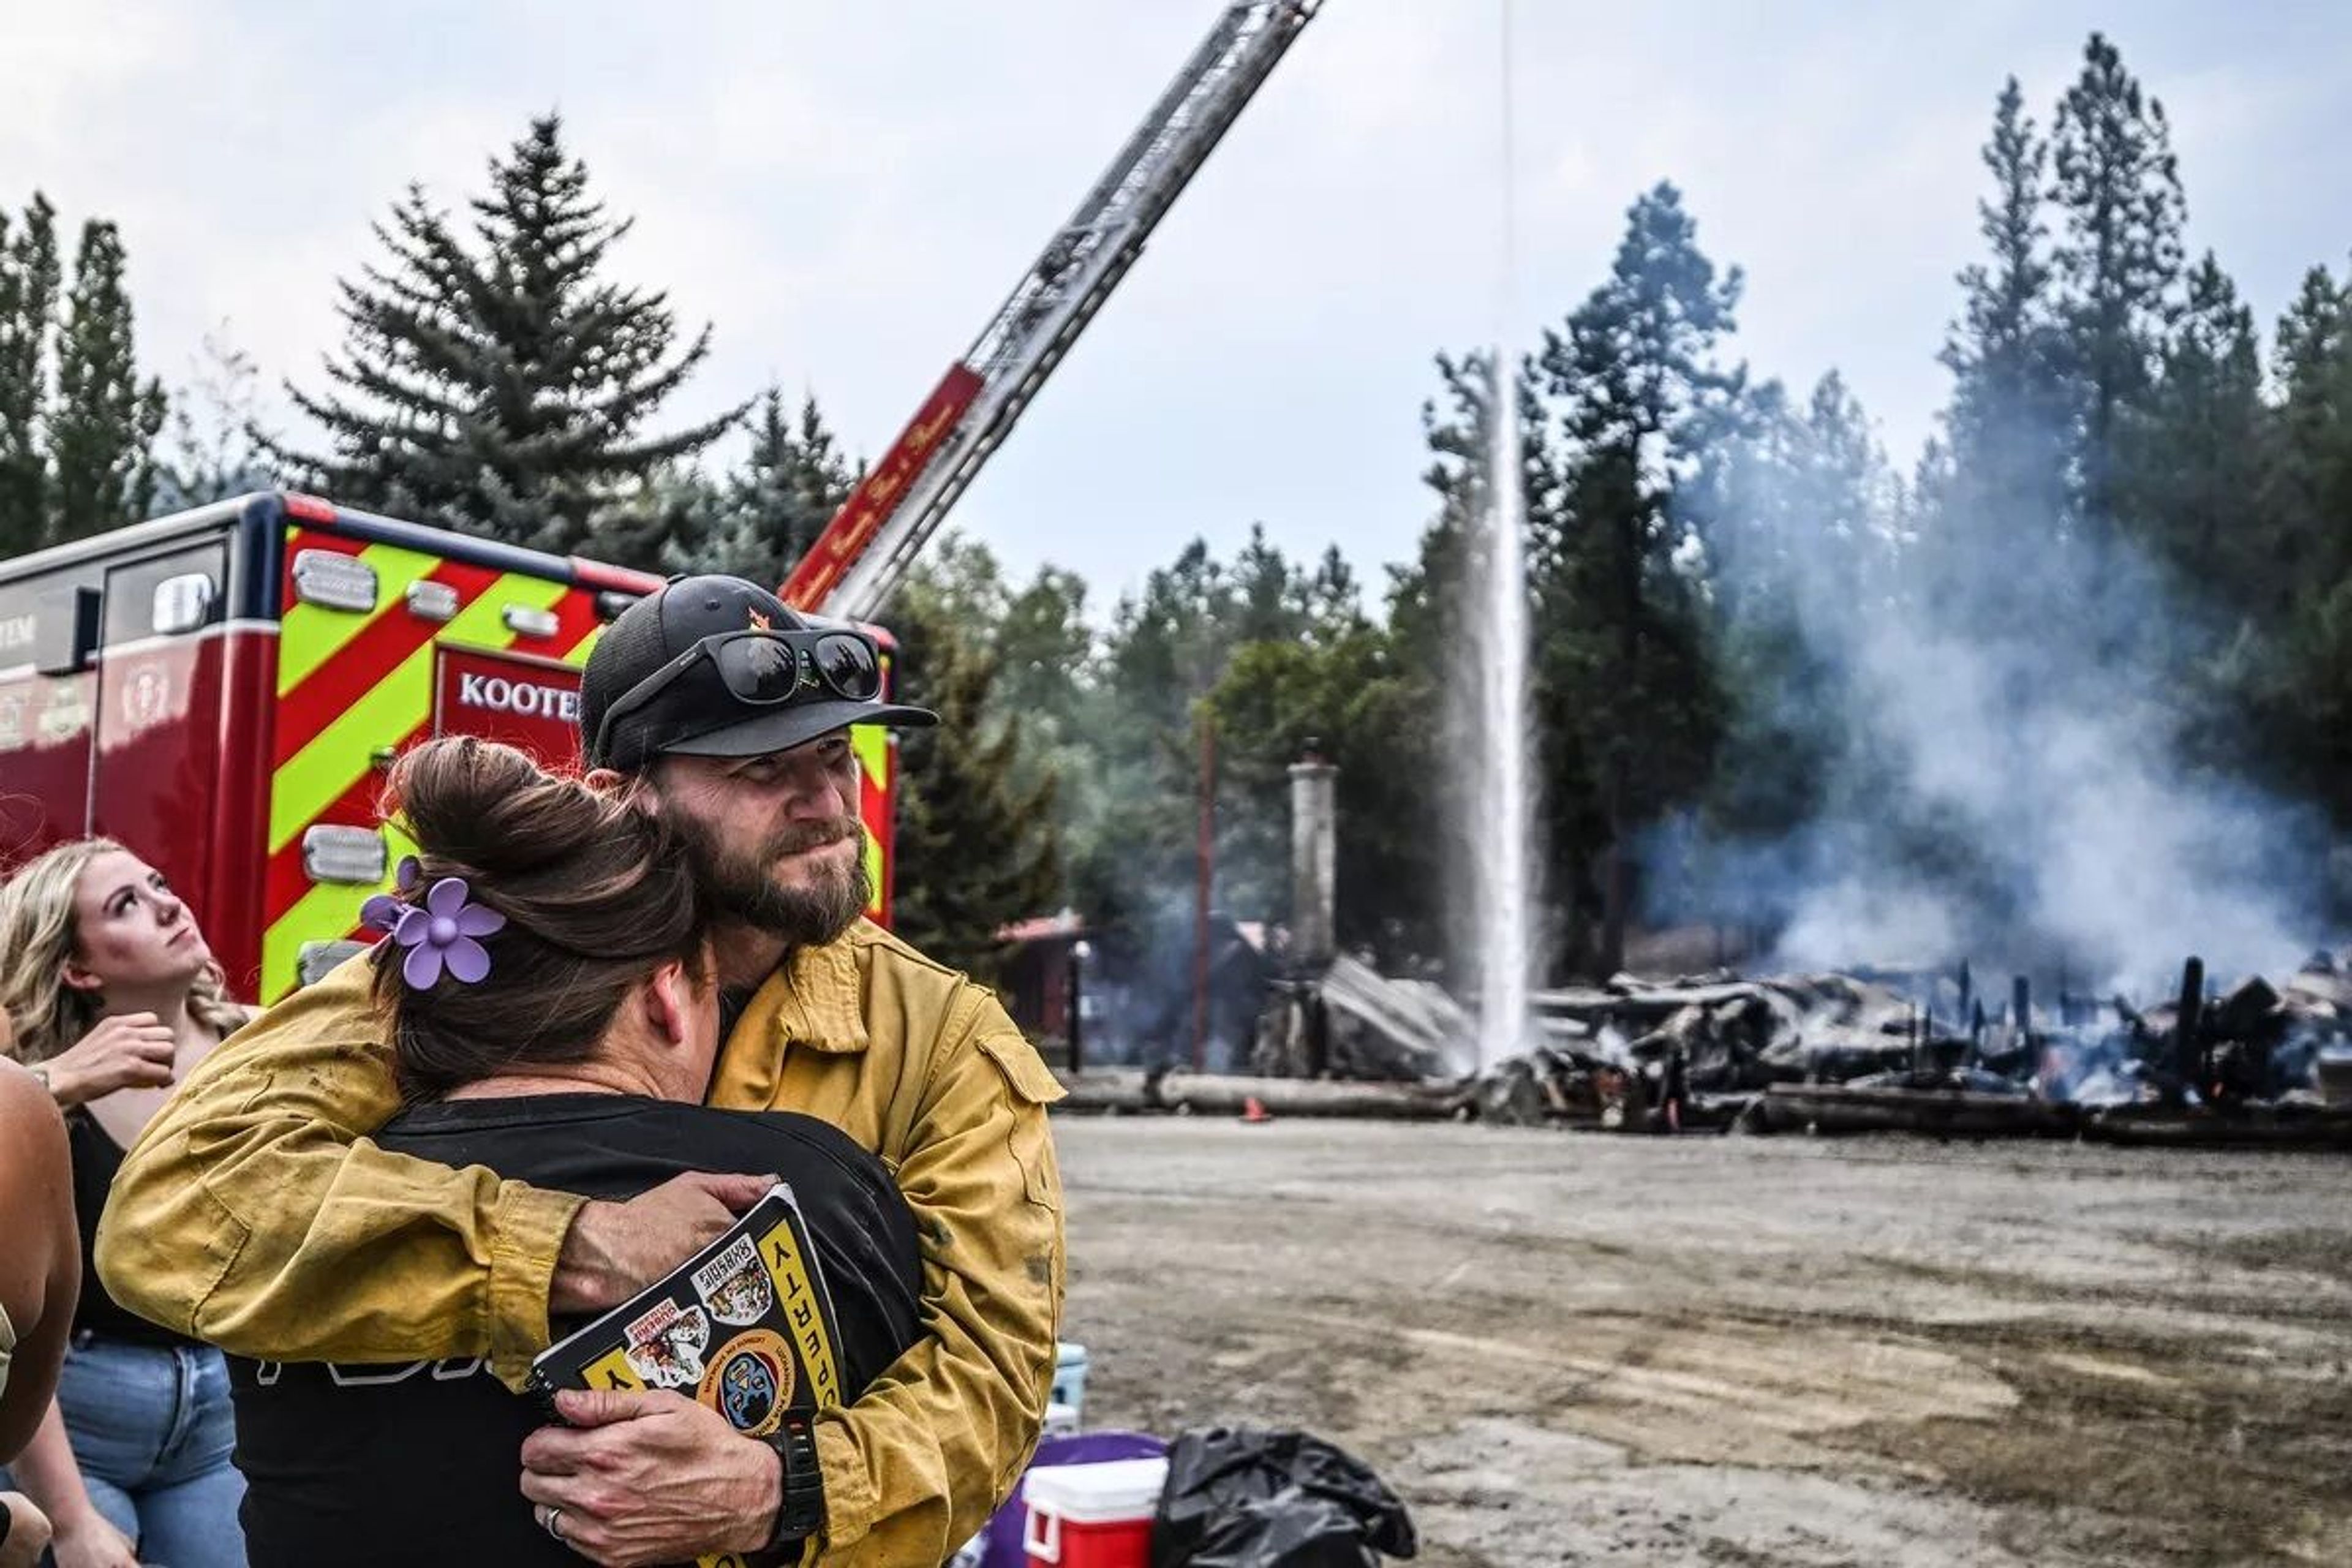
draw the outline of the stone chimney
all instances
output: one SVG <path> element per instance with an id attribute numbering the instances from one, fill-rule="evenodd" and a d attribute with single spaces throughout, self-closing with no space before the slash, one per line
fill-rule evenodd
<path id="1" fill-rule="evenodd" d="M 1336 780 L 1339 769 L 1319 756 L 1317 741 L 1308 739 L 1301 759 L 1289 767 L 1293 824 L 1293 881 L 1290 956 L 1293 971 L 1303 975 L 1320 975 L 1336 955 L 1334 927 L 1336 866 Z"/>

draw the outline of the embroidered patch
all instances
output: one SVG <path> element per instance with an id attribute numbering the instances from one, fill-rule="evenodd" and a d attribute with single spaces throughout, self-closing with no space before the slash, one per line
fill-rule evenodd
<path id="1" fill-rule="evenodd" d="M 749 1436 L 762 1436 L 778 1428 L 788 1407 L 795 1378 L 789 1346 L 781 1336 L 768 1330 L 752 1330 L 728 1341 L 715 1357 L 698 1389 L 699 1401 L 719 1410 L 735 1429 Z"/>

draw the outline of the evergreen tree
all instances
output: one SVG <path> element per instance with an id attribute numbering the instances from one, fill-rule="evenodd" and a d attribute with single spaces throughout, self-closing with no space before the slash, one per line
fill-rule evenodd
<path id="1" fill-rule="evenodd" d="M 934 541 L 909 577 L 910 589 L 925 595 L 966 635 L 982 639 L 997 666 L 991 696 L 992 717 L 1020 726 L 1024 739 L 1014 774 L 1015 788 L 1033 790 L 1051 773 L 1061 780 L 1055 797 L 1064 827 L 1095 804 L 1095 783 L 1087 761 L 1098 748 L 1087 724 L 1095 638 L 1084 617 L 1086 584 L 1069 572 L 1045 565 L 1026 585 L 1010 583 L 992 552 L 977 542 L 952 531 Z"/>
<path id="2" fill-rule="evenodd" d="M 2352 571 L 2352 542 L 2343 521 L 2352 517 L 2352 279 L 2340 285 L 2323 266 L 2307 271 L 2296 298 L 2278 323 L 2273 348 L 2273 378 L 2279 390 L 2274 459 L 2262 502 L 2277 535 L 2283 565 L 2302 582 L 2332 584 Z"/>
<path id="3" fill-rule="evenodd" d="M 772 586 L 782 584 L 850 493 L 856 479 L 812 396 L 804 398 L 796 419 L 789 413 L 781 390 L 772 386 L 757 402 L 751 424 L 751 445 L 740 466 L 721 485 L 706 528 L 673 534 L 667 553 L 672 570 L 726 572 Z"/>
<path id="4" fill-rule="evenodd" d="M 2162 353 L 2160 370 L 2141 414 L 2127 424 L 2122 448 L 2128 459 L 2117 480 L 2117 494 L 2178 581 L 2191 594 L 2229 617 L 2273 615 L 2284 607 L 2293 580 L 2280 572 L 2280 538 L 2256 509 L 2269 457 L 2259 345 L 2252 316 L 2210 251 L 2187 278 L 2185 310 Z"/>
<path id="5" fill-rule="evenodd" d="M 1443 952 L 1447 853 L 1437 792 L 1448 763 L 1440 742 L 1442 706 L 1434 700 L 1428 650 L 1400 646 L 1386 629 L 1357 612 L 1309 639 L 1253 642 L 1239 649 L 1210 700 L 1221 737 L 1219 900 L 1227 909 L 1276 921 L 1292 919 L 1290 767 L 1309 751 L 1336 765 L 1336 935 L 1344 948 L 1368 950 L 1392 970 Z"/>
<path id="6" fill-rule="evenodd" d="M 2084 526 L 2095 542 L 2116 524 L 2116 487 L 2125 459 L 2119 448 L 2124 422 L 2146 396 L 2175 305 L 2183 260 L 2180 234 L 2185 205 L 2164 109 L 2122 65 L 2115 45 L 2095 32 L 2085 45 L 2084 68 L 2060 105 L 2053 138 L 2053 198 L 2064 221 L 2054 260 L 2079 430 L 2077 481 Z"/>
<path id="7" fill-rule="evenodd" d="M 652 481 L 733 427 L 742 409 L 667 435 L 645 428 L 709 353 L 709 326 L 682 346 L 665 296 L 624 288 L 602 276 L 607 255 L 632 224 L 611 218 L 588 192 L 588 169 L 562 148 L 559 118 L 546 116 L 491 167 L 491 191 L 472 202 L 472 243 L 414 186 L 378 232 L 390 260 L 341 284 L 345 348 L 325 366 L 331 389 L 314 395 L 289 387 L 294 403 L 325 429 L 328 451 L 313 456 L 270 447 L 273 455 L 339 499 L 558 552 L 603 553 L 589 527 L 599 501 Z"/>
<path id="8" fill-rule="evenodd" d="M 1744 436 L 1708 451 L 1692 485 L 1694 508 L 1714 521 L 1706 531 L 1718 567 L 1711 580 L 1718 626 L 1716 652 L 1727 710 L 1723 742 L 1703 807 L 1707 826 L 1717 832 L 1766 842 L 1789 833 L 1820 812 L 1849 740 L 1843 717 L 1852 710 L 1851 670 L 1836 645 L 1836 633 L 1891 603 L 1897 590 L 1894 485 L 1864 410 L 1837 372 L 1823 375 L 1801 410 L 1791 408 L 1777 382 L 1751 393 Z"/>
<path id="9" fill-rule="evenodd" d="M 2262 500 L 2281 554 L 2278 570 L 2289 586 L 2289 607 L 2248 662 L 2253 666 L 2246 681 L 2283 780 L 2326 804 L 2338 826 L 2352 824 L 2352 532 L 2345 525 L 2352 514 L 2352 278 L 2340 284 L 2323 268 L 2314 268 L 2277 327 L 2273 369 L 2282 399 L 2274 416 L 2273 460 Z"/>
<path id="10" fill-rule="evenodd" d="M 1945 417 L 1949 445 L 1923 487 L 1961 550 L 1973 550 L 1989 530 L 2021 540 L 2060 538 L 2068 528 L 2070 443 L 2043 217 L 2043 178 L 2048 154 L 2011 77 L 1998 100 L 1992 134 L 1980 154 L 1994 186 L 1978 204 L 1979 228 L 1991 258 L 1960 271 L 1964 305 L 1939 357 L 1954 377 L 1953 398 Z M 1971 607 L 1976 615 L 2000 615 L 2007 600 Z"/>
<path id="11" fill-rule="evenodd" d="M 1605 834 L 1601 871 L 1601 922 L 1596 966 L 1609 972 L 1620 964 L 1633 894 L 1632 857 L 1636 831 L 1704 783 L 1720 720 L 1720 701 L 1708 659 L 1697 575 L 1705 561 L 1703 543 L 1675 503 L 1676 486 L 1708 446 L 1736 431 L 1746 373 L 1716 363 L 1717 343 L 1733 330 L 1741 279 L 1736 268 L 1721 277 L 1696 243 L 1696 227 L 1673 185 L 1663 184 L 1635 201 L 1609 279 L 1545 341 L 1538 362 L 1552 407 L 1559 493 L 1529 498 L 1538 626 L 1591 628 L 1594 637 L 1538 637 L 1538 727 L 1552 748 L 1580 731 L 1594 773 Z M 1545 771 L 1551 779 L 1570 773 L 1571 758 L 1555 752 Z"/>
<path id="12" fill-rule="evenodd" d="M 717 538 L 726 526 L 728 511 L 723 488 L 689 463 L 671 462 L 603 493 L 590 504 L 583 531 L 597 559 L 659 575 L 727 569 L 707 554 L 707 542 Z"/>
<path id="13" fill-rule="evenodd" d="M 1017 718 L 997 711 L 993 700 L 998 661 L 977 632 L 919 588 L 900 594 L 895 628 L 901 648 L 899 693 L 940 713 L 940 728 L 901 731 L 898 795 L 896 924 L 900 934 L 930 955 L 987 981 L 1005 953 L 996 932 L 1019 920 L 1051 911 L 1060 902 L 1062 879 L 1055 826 L 1053 779 L 1024 791 L 1013 783 L 1024 738 Z"/>
<path id="14" fill-rule="evenodd" d="M 999 689 L 1006 708 L 1030 715 L 1057 743 L 1076 738 L 1081 687 L 1090 675 L 1095 639 L 1086 619 L 1087 584 L 1068 571 L 1046 565 L 1026 584 L 1009 591 L 995 626 L 994 644 L 1001 666 Z"/>
<path id="15" fill-rule="evenodd" d="M 51 342 L 60 278 L 52 206 L 37 193 L 12 232 L 5 214 L 0 214 L 0 559 L 38 548 L 48 539 L 52 509 L 50 477 L 42 424 L 48 411 Z"/>
<path id="16" fill-rule="evenodd" d="M 152 515 L 159 479 L 154 448 L 166 415 L 166 401 L 159 380 L 140 381 L 134 353 L 131 306 L 123 285 L 123 251 L 113 224 L 96 219 L 85 225 L 78 249 L 66 315 L 59 326 L 55 411 L 48 423 L 54 488 L 53 538 L 78 539 Z"/>

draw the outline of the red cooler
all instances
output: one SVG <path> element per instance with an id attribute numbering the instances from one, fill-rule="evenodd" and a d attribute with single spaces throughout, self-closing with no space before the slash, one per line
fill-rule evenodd
<path id="1" fill-rule="evenodd" d="M 1152 1523 L 1167 1475 L 1167 1459 L 1155 1458 L 1092 1464 L 1034 1468 L 1026 1473 L 1024 1488 L 1027 1510 L 1024 1544 L 1029 1568 L 1148 1568 Z"/>

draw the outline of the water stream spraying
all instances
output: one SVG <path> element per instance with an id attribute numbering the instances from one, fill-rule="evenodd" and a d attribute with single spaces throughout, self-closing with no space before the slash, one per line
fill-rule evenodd
<path id="1" fill-rule="evenodd" d="M 1510 367 L 1517 362 L 1498 343 L 1491 427 L 1480 580 L 1476 595 L 1479 717 L 1472 840 L 1477 863 L 1475 937 L 1481 977 L 1480 1055 L 1483 1067 L 1527 1048 L 1532 967 L 1532 811 L 1528 702 L 1528 626 L 1517 402 Z"/>
<path id="2" fill-rule="evenodd" d="M 1472 596 L 1478 722 L 1469 837 L 1475 858 L 1473 939 L 1480 981 L 1480 1060 L 1485 1068 L 1530 1045 L 1529 989 L 1534 968 L 1534 812 L 1528 701 L 1528 620 L 1517 374 L 1519 356 L 1513 349 L 1516 252 L 1510 0 L 1501 0 L 1501 273 L 1488 408 L 1483 539 L 1472 556 L 1479 574 Z"/>

